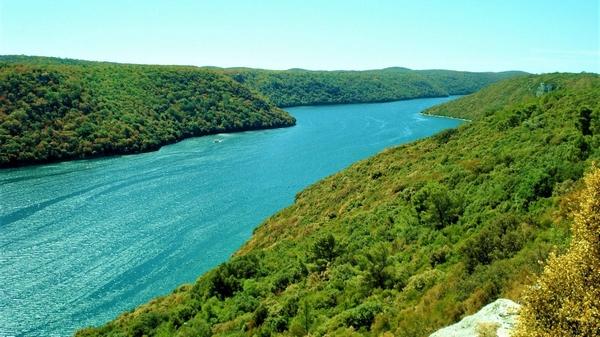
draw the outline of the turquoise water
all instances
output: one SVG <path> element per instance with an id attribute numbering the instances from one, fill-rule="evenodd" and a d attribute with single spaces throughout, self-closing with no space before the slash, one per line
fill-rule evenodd
<path id="1" fill-rule="evenodd" d="M 193 281 L 197 276 L 228 258 L 251 234 L 254 227 L 269 215 L 292 203 L 295 194 L 308 185 L 384 148 L 424 137 L 462 123 L 456 120 L 421 116 L 419 112 L 430 106 L 447 101 L 453 98 L 431 98 L 387 103 L 288 108 L 297 119 L 297 126 L 291 128 L 209 136 L 186 140 L 151 153 L 63 163 L 0 171 L 0 336 L 67 336 L 80 327 L 100 324 L 156 296 L 168 293 L 180 284 Z"/>

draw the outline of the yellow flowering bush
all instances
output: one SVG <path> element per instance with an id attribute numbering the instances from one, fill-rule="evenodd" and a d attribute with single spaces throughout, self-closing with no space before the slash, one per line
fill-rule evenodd
<path id="1" fill-rule="evenodd" d="M 514 337 L 563 337 L 578 336 L 595 337 L 600 336 L 600 168 L 595 168 L 585 178 L 586 187 L 580 194 L 580 208 L 575 212 L 572 241 L 567 253 L 561 256 L 551 256 L 539 280 L 529 291 L 526 296 L 520 318 Z"/>

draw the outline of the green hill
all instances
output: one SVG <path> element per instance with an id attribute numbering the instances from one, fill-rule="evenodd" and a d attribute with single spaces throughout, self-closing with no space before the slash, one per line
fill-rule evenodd
<path id="1" fill-rule="evenodd" d="M 312 71 L 300 69 L 292 69 L 283 71 L 265 70 L 245 68 L 220 69 L 235 80 L 263 94 L 280 107 L 304 105 L 381 102 L 424 97 L 436 97 L 452 95 L 459 95 L 472 93 L 491 83 L 506 78 L 526 74 L 522 72 L 481 73 L 441 70 L 412 70 L 404 68 L 388 68 L 380 70 L 356 71 Z"/>
<path id="2" fill-rule="evenodd" d="M 37 57 L 5 56 L 0 58 L 0 167 L 115 154 L 137 153 L 157 149 L 161 146 L 189 137 L 216 133 L 288 126 L 295 124 L 293 117 L 231 79 L 216 72 L 193 67 L 171 66 L 147 66 L 94 62 Z"/>
<path id="3" fill-rule="evenodd" d="M 251 239 L 230 260 L 200 277 L 196 283 L 182 286 L 167 296 L 153 300 L 101 327 L 84 329 L 76 336 L 259 336 L 280 335 L 379 336 L 386 331 L 396 336 L 424 336 L 473 312 L 500 296 L 518 300 L 523 290 L 543 268 L 537 261 L 545 260 L 551 251 L 564 249 L 568 241 L 573 197 L 581 187 L 581 178 L 593 161 L 600 160 L 600 76 L 593 74 L 549 74 L 510 79 L 492 85 L 480 92 L 431 109 L 430 113 L 472 118 L 472 122 L 426 139 L 387 150 L 317 183 L 298 194 L 293 205 L 272 216 L 256 229 Z"/>
<path id="4" fill-rule="evenodd" d="M 275 71 L 241 68 L 224 69 L 211 67 L 133 65 L 46 57 L 0 55 L 0 167 L 4 167 L 117 154 L 138 153 L 157 149 L 161 146 L 189 137 L 218 133 L 287 126 L 295 124 L 294 118 L 268 101 L 280 107 L 296 105 L 371 102 L 377 102 L 422 97 L 434 97 L 470 93 L 500 79 L 524 74 L 520 72 L 488 73 L 475 73 L 440 70 L 415 71 L 404 68 L 392 68 L 368 71 L 310 71 L 299 69 Z"/>

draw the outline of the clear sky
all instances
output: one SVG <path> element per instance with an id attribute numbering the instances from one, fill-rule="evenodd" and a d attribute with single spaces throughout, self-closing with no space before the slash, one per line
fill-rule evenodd
<path id="1" fill-rule="evenodd" d="M 600 72 L 600 0 L 426 0 L 422 1 L 330 0 L 215 0 L 211 1 L 169 0 L 0 0 L 0 54 L 22 54 L 134 63 L 242 66 L 275 69 L 299 68 L 314 69 L 369 69 L 397 66 L 419 69 L 436 68 L 479 71 L 524 70 L 529 72 L 580 71 Z"/>

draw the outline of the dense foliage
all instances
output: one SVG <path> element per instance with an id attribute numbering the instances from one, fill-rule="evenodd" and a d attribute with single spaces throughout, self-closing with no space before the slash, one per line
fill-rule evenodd
<path id="1" fill-rule="evenodd" d="M 130 65 L 28 57 L 1 57 L 0 63 L 0 167 L 4 166 L 115 154 L 149 151 L 184 138 L 222 132 L 237 131 L 294 125 L 294 118 L 236 82 L 216 72 L 192 67 Z"/>
<path id="2" fill-rule="evenodd" d="M 516 78 L 493 84 L 483 92 L 448 103 L 430 111 L 470 118 L 474 121 L 424 140 L 390 149 L 317 183 L 298 194 L 294 204 L 273 216 L 256 229 L 250 241 L 230 260 L 199 278 L 195 284 L 182 286 L 170 295 L 153 300 L 101 327 L 84 329 L 76 336 L 267 336 L 271 335 L 302 336 L 309 333 L 314 336 L 379 336 L 384 333 L 396 336 L 424 336 L 475 311 L 498 297 L 519 298 L 526 286 L 542 269 L 538 261 L 545 260 L 552 251 L 566 249 L 574 198 L 581 189 L 581 178 L 592 162 L 600 159 L 600 79 L 598 75 L 550 74 Z M 543 84 L 553 89 L 538 91 Z M 468 102 L 471 112 L 462 111 Z"/>
<path id="3" fill-rule="evenodd" d="M 596 169 L 585 177 L 586 187 L 578 197 L 580 205 L 576 212 L 572 229 L 573 237 L 566 255 L 551 257 L 540 278 L 528 291 L 523 308 L 520 315 L 520 320 L 515 337 L 552 337 L 556 336 L 569 337 L 581 336 L 600 337 L 600 169 Z"/>
<path id="4" fill-rule="evenodd" d="M 376 102 L 380 102 L 423 97 L 436 97 L 472 93 L 493 82 L 505 78 L 525 74 L 520 72 L 480 73 L 440 70 L 412 70 L 404 68 L 388 68 L 380 70 L 358 71 L 312 71 L 297 69 L 281 71 L 265 70 L 242 68 L 221 69 L 235 80 L 246 85 L 263 94 L 280 107 L 305 105 Z"/>
<path id="5" fill-rule="evenodd" d="M 403 68 L 393 68 L 369 71 L 313 71 L 299 70 L 275 71 L 241 68 L 222 69 L 173 66 L 149 66 L 106 63 L 44 57 L 0 56 L 0 167 L 115 154 L 134 153 L 152 150 L 187 137 L 217 133 L 294 125 L 294 118 L 263 99 L 262 94 L 279 106 L 387 101 L 420 97 L 432 97 L 471 93 L 492 82 L 523 73 L 517 72 L 491 73 L 477 73 L 437 70 L 415 71 Z"/>

